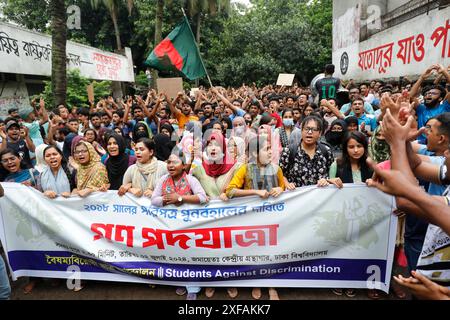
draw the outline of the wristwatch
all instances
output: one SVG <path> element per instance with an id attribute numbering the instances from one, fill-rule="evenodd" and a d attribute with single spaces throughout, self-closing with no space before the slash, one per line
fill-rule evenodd
<path id="1" fill-rule="evenodd" d="M 182 203 L 183 202 L 183 198 L 181 196 L 179 197 L 178 197 L 177 201 L 178 199 L 178 202 Z"/>

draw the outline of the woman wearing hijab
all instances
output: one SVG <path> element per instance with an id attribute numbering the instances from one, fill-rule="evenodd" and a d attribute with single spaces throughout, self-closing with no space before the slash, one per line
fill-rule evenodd
<path id="1" fill-rule="evenodd" d="M 213 198 L 220 198 L 225 201 L 228 200 L 225 194 L 226 187 L 231 180 L 238 166 L 234 165 L 238 162 L 231 158 L 228 152 L 225 138 L 220 132 L 212 132 L 206 140 L 204 144 L 204 151 L 202 155 L 202 164 L 194 167 L 191 171 L 191 174 L 199 180 L 203 187 L 208 197 Z"/>
<path id="2" fill-rule="evenodd" d="M 106 191 L 109 187 L 108 174 L 105 167 L 100 161 L 100 157 L 91 144 L 85 141 L 81 140 L 75 144 L 73 153 L 75 162 L 77 166 L 76 183 L 76 188 L 72 192 L 73 195 L 77 195 L 81 197 L 86 197 L 91 193 L 97 191 Z"/>
<path id="3" fill-rule="evenodd" d="M 256 136 L 256 134 L 251 130 L 247 124 L 245 119 L 242 117 L 235 117 L 232 122 L 232 124 L 233 128 L 231 133 L 231 137 L 237 137 L 243 139 L 246 145 L 247 145 L 249 140 L 254 136 Z"/>
<path id="4" fill-rule="evenodd" d="M 106 142 L 107 158 L 103 161 L 101 161 L 105 164 L 108 174 L 108 179 L 110 182 L 110 190 L 119 190 L 122 184 L 123 177 L 128 168 L 136 162 L 136 157 L 131 155 L 126 152 L 126 145 L 125 140 L 122 136 L 115 133 L 111 133 L 106 135 Z"/>
<path id="5" fill-rule="evenodd" d="M 217 198 L 227 201 L 228 199 L 225 193 L 226 188 L 237 170 L 242 164 L 237 162 L 234 158 L 231 157 L 227 149 L 227 145 L 225 137 L 220 132 L 212 132 L 206 140 L 203 155 L 201 166 L 197 166 L 191 171 L 193 176 L 197 178 L 205 191 L 207 196 L 212 199 Z M 235 298 L 238 294 L 237 288 L 228 288 L 227 291 L 231 298 Z M 205 290 L 205 295 L 210 298 L 214 295 L 215 289 L 210 287 Z"/>
<path id="6" fill-rule="evenodd" d="M 386 161 L 390 159 L 390 146 L 385 140 L 383 133 L 382 126 L 378 126 L 375 130 L 369 144 L 369 157 L 375 161 L 375 162 L 380 163 Z"/>
<path id="7" fill-rule="evenodd" d="M 34 169 L 41 173 L 44 171 L 47 165 L 44 159 L 44 151 L 48 145 L 44 144 L 41 144 L 37 146 L 35 150 L 36 164 L 34 167 Z"/>
<path id="8" fill-rule="evenodd" d="M 235 162 L 242 164 L 248 163 L 247 162 L 246 149 L 246 145 L 244 140 L 236 136 L 231 136 L 227 143 L 227 149 L 230 155 L 231 159 Z"/>
<path id="9" fill-rule="evenodd" d="M 157 181 L 164 175 L 167 174 L 167 166 L 165 162 L 160 161 L 154 156 L 155 150 L 155 142 L 147 138 L 143 138 L 138 141 L 135 147 L 137 162 L 126 170 L 123 180 L 118 192 L 119 196 L 123 196 L 125 193 L 129 192 L 137 197 L 141 197 L 143 195 L 147 197 L 151 197 Z"/>
<path id="10" fill-rule="evenodd" d="M 169 157 L 172 151 L 175 146 L 175 142 L 171 141 L 171 139 L 168 135 L 160 133 L 154 136 L 155 148 L 155 155 L 158 160 L 162 161 L 166 161 Z"/>
<path id="11" fill-rule="evenodd" d="M 150 129 L 148 125 L 143 121 L 137 122 L 133 129 L 132 134 L 132 140 L 135 145 L 139 140 L 143 138 L 148 138 L 149 140 L 152 136 L 151 130 Z"/>
<path id="12" fill-rule="evenodd" d="M 339 158 L 342 154 L 342 144 L 343 140 L 347 133 L 347 124 L 344 120 L 338 119 L 332 122 L 330 128 L 325 135 L 325 138 L 331 147 L 334 158 Z"/>

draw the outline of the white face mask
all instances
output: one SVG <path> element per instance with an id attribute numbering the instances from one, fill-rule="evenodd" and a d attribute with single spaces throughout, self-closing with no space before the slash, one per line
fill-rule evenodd
<path id="1" fill-rule="evenodd" d="M 235 131 L 237 135 L 240 135 L 244 133 L 245 131 L 245 127 L 243 126 L 239 126 L 235 128 Z"/>
<path id="2" fill-rule="evenodd" d="M 289 127 L 293 126 L 294 122 L 293 119 L 283 119 L 283 125 L 287 127 Z"/>

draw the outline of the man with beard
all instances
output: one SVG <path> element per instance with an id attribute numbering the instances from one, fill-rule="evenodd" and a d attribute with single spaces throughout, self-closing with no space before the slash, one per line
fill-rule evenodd
<path id="1" fill-rule="evenodd" d="M 450 104 L 448 100 L 444 100 L 447 93 L 444 87 L 437 85 L 431 85 L 433 86 L 426 87 L 424 91 L 424 102 L 416 107 L 416 112 L 419 128 L 423 127 L 429 119 L 437 116 L 442 113 L 450 111 Z M 422 74 L 411 90 L 410 94 L 411 98 L 415 98 L 417 95 L 422 84 L 433 72 L 435 70 L 444 76 L 449 84 L 450 80 L 450 75 L 444 67 L 440 65 L 432 65 Z M 425 143 L 426 138 L 423 133 L 418 139 L 421 144 Z"/>
<path id="2" fill-rule="evenodd" d="M 204 102 L 201 107 L 204 115 L 200 120 L 202 123 L 202 131 L 204 132 L 207 130 L 212 128 L 213 124 L 217 119 L 214 115 L 214 108 L 211 102 Z"/>
<path id="3" fill-rule="evenodd" d="M 175 118 L 178 122 L 179 130 L 183 130 L 187 122 L 194 121 L 199 121 L 198 117 L 192 115 L 193 105 L 191 100 L 190 102 L 183 92 L 179 92 L 177 96 L 173 102 L 167 101 L 168 102 L 171 113 Z M 181 111 L 176 107 L 180 103 L 181 105 Z"/>
<path id="4" fill-rule="evenodd" d="M 98 135 L 100 129 L 102 126 L 101 115 L 98 113 L 91 113 L 89 119 L 90 117 L 91 128 L 95 130 Z"/>

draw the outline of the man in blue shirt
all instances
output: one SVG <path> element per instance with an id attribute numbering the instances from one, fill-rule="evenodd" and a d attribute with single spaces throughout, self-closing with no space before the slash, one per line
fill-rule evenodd
<path id="1" fill-rule="evenodd" d="M 377 126 L 377 122 L 375 118 L 369 116 L 364 113 L 364 100 L 361 98 L 355 98 L 352 102 L 351 110 L 358 119 L 358 124 L 360 127 L 360 131 L 369 136 L 371 136 L 371 133 L 375 130 Z"/>
<path id="2" fill-rule="evenodd" d="M 424 95 L 424 103 L 419 105 L 416 110 L 418 125 L 419 128 L 424 126 L 427 121 L 431 118 L 435 117 L 445 112 L 450 112 L 450 103 L 446 100 L 442 103 L 447 93 L 444 87 L 438 85 L 434 85 L 427 88 Z M 426 138 L 424 134 L 418 138 L 419 142 L 423 143 Z"/>
<path id="3" fill-rule="evenodd" d="M 449 101 L 445 99 L 447 93 L 444 87 L 437 85 L 428 86 L 424 91 L 424 103 L 417 106 L 416 112 L 418 123 L 418 128 L 423 127 L 430 118 L 435 117 L 442 113 L 450 111 L 450 106 Z M 410 91 L 411 98 L 415 98 L 419 93 L 421 87 L 424 81 L 435 71 L 442 75 L 446 79 L 447 83 L 450 83 L 450 75 L 444 66 L 437 64 L 429 67 L 419 78 Z M 426 138 L 425 135 L 421 135 L 418 139 L 420 143 L 424 143 Z"/>

